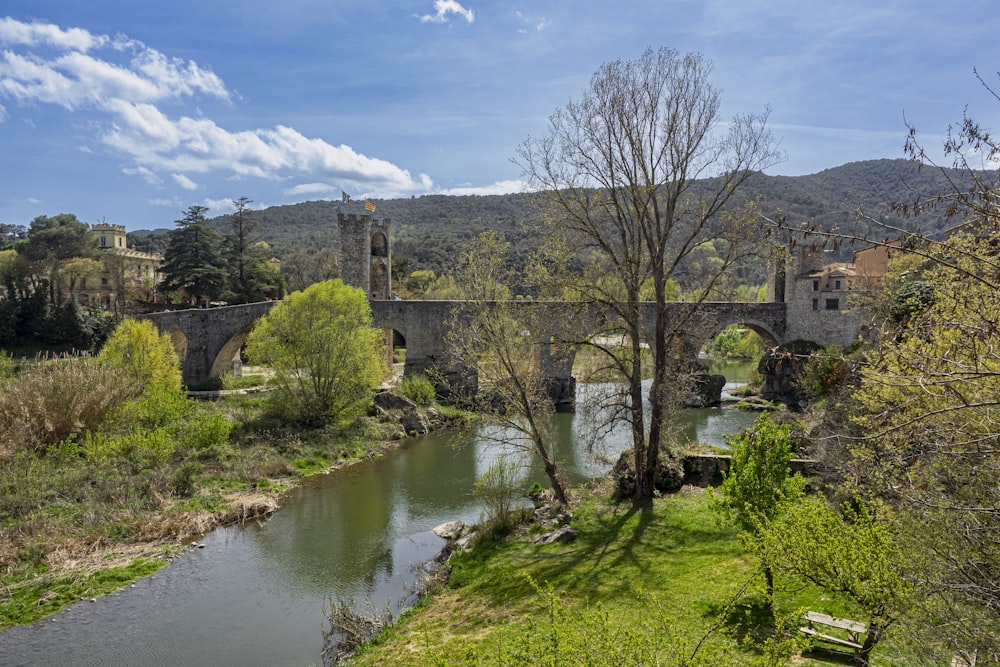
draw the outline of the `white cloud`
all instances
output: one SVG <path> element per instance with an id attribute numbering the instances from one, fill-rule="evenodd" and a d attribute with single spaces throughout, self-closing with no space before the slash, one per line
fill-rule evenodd
<path id="1" fill-rule="evenodd" d="M 156 198 L 148 200 L 148 204 L 175 209 L 180 209 L 182 206 L 180 199 L 175 197 L 176 198 Z"/>
<path id="2" fill-rule="evenodd" d="M 0 22 L 0 44 L 9 44 L 33 46 L 47 46 L 70 50 L 85 52 L 91 49 L 105 46 L 110 40 L 105 36 L 95 36 L 82 29 L 74 28 L 63 30 L 57 26 L 40 22 L 24 23 L 9 17 L 1 17 Z"/>
<path id="3" fill-rule="evenodd" d="M 158 186 L 162 184 L 162 179 L 153 171 L 144 167 L 136 167 L 134 168 L 125 168 L 121 171 L 128 175 L 136 175 L 142 177 L 145 181 L 151 185 Z"/>
<path id="4" fill-rule="evenodd" d="M 207 198 L 203 200 L 202 205 L 208 208 L 206 215 L 206 217 L 212 217 L 229 214 L 233 212 L 233 199 L 213 199 Z"/>
<path id="5" fill-rule="evenodd" d="M 336 194 L 339 188 L 326 183 L 305 183 L 283 190 L 283 194 L 295 196 L 304 195 L 329 195 Z"/>
<path id="6" fill-rule="evenodd" d="M 441 23 L 449 21 L 448 14 L 454 13 L 464 18 L 469 23 L 474 22 L 474 14 L 473 10 L 465 8 L 455 0 L 435 0 L 434 7 L 436 14 L 421 15 L 420 20 L 425 23 L 430 22 Z"/>
<path id="7" fill-rule="evenodd" d="M 90 126 L 97 127 L 97 138 L 109 148 L 129 156 L 134 164 L 124 170 L 160 187 L 168 174 L 178 186 L 190 190 L 198 186 L 188 175 L 216 173 L 231 177 L 253 177 L 280 180 L 302 175 L 331 182 L 349 182 L 383 197 L 429 192 L 434 185 L 426 174 L 415 176 L 388 161 L 363 155 L 347 145 L 334 146 L 319 138 L 309 138 L 286 126 L 232 132 L 205 117 L 193 106 L 189 115 L 169 116 L 158 105 L 165 102 L 180 103 L 204 96 L 230 102 L 233 96 L 219 76 L 191 61 L 172 58 L 122 35 L 112 39 L 76 29 L 64 30 L 51 24 L 21 22 L 8 18 L 0 20 L 0 42 L 11 47 L 0 53 L 0 95 L 26 105 L 42 103 L 59 106 L 71 112 L 95 111 L 102 116 Z M 473 13 L 452 0 L 437 0 L 435 6 L 442 21 L 452 12 L 473 21 Z M 55 46 L 62 50 L 55 54 L 38 46 Z M 4 120 L 4 108 L 0 106 L 0 121 Z"/>
<path id="8" fill-rule="evenodd" d="M 499 195 L 526 192 L 529 189 L 528 184 L 519 180 L 503 180 L 484 186 L 463 186 L 436 191 L 435 194 L 439 194 L 455 196 L 472 195 Z"/>
<path id="9" fill-rule="evenodd" d="M 9 117 L 5 106 L 0 103 L 0 123 L 5 122 Z"/>
<path id="10" fill-rule="evenodd" d="M 186 190 L 195 190 L 199 187 L 195 182 L 185 175 L 178 173 L 171 174 L 174 181 L 181 187 Z"/>

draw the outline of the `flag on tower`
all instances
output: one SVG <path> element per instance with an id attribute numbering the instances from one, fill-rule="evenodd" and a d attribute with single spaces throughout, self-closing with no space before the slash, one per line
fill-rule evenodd
<path id="1" fill-rule="evenodd" d="M 374 212 L 376 209 L 376 205 L 370 200 L 366 199 L 365 202 L 365 209 L 370 212 Z"/>
<path id="2" fill-rule="evenodd" d="M 351 200 L 351 196 L 342 190 L 342 203 L 345 204 L 349 203 Z"/>

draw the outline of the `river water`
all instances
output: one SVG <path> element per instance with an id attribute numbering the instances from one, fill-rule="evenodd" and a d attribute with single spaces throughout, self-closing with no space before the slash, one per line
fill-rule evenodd
<path id="1" fill-rule="evenodd" d="M 478 521 L 481 510 L 472 493 L 475 481 L 501 450 L 482 431 L 453 430 L 408 440 L 396 451 L 333 473 L 309 478 L 285 499 L 281 510 L 267 522 L 215 530 L 198 540 L 205 548 L 191 548 L 162 570 L 113 595 L 77 603 L 45 621 L 0 632 L 0 665 L 191 666 L 320 665 L 326 606 L 333 596 L 371 602 L 377 608 L 398 605 L 417 578 L 419 565 L 435 556 L 445 544 L 430 529 L 449 520 Z M 628 445 L 623 433 L 602 437 L 603 463 L 578 444 L 588 427 L 583 400 L 578 415 L 559 415 L 557 457 L 567 479 L 577 482 L 607 470 L 607 460 Z M 740 431 L 751 423 L 755 415 L 725 408 L 685 410 L 678 425 L 681 439 L 724 445 L 724 435 Z M 541 469 L 531 466 L 526 474 L 525 489 L 535 480 L 547 485 Z M 728 379 L 740 379 L 750 366 L 723 368 Z"/>

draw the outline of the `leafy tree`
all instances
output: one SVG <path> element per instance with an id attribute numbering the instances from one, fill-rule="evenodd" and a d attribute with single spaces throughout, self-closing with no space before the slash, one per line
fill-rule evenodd
<path id="1" fill-rule="evenodd" d="M 87 257 L 94 257 L 97 251 L 96 243 L 90 234 L 88 225 L 80 221 L 72 214 L 61 214 L 53 217 L 39 216 L 32 220 L 29 227 L 27 241 L 20 250 L 29 261 L 45 266 L 50 293 L 50 304 L 57 305 L 61 300 L 61 295 L 56 292 L 60 284 L 58 273 L 63 264 L 74 258 Z"/>
<path id="2" fill-rule="evenodd" d="M 158 331 L 151 321 L 128 318 L 121 322 L 108 339 L 98 355 L 98 361 L 103 365 L 113 368 L 124 377 L 132 381 L 141 389 L 152 387 L 161 387 L 167 391 L 179 392 L 181 388 L 181 376 L 180 361 L 169 336 Z"/>
<path id="3" fill-rule="evenodd" d="M 70 299 L 75 299 L 76 291 L 78 284 L 82 281 L 93 278 L 100 275 L 103 269 L 102 263 L 96 259 L 88 257 L 75 257 L 66 261 L 60 271 L 61 277 L 65 279 L 68 289 L 68 294 Z"/>
<path id="4" fill-rule="evenodd" d="M 732 454 L 729 470 L 720 488 L 721 496 L 717 497 L 713 507 L 726 516 L 748 537 L 748 541 L 760 552 L 759 539 L 788 503 L 796 501 L 802 494 L 804 479 L 799 475 L 790 474 L 789 464 L 793 454 L 791 444 L 791 426 L 787 424 L 776 425 L 766 413 L 758 417 L 753 426 L 739 435 L 727 438 Z M 767 558 L 762 558 L 762 564 L 766 581 L 768 598 L 773 598 L 774 586 L 772 567 Z"/>
<path id="5" fill-rule="evenodd" d="M 169 232 L 169 239 L 162 271 L 164 275 L 163 290 L 183 290 L 198 303 L 217 299 L 225 289 L 226 277 L 225 262 L 221 252 L 221 235 L 209 224 L 204 215 L 208 208 L 200 205 L 192 205 L 187 210 L 183 218 L 176 221 L 177 228 Z"/>
<path id="6" fill-rule="evenodd" d="M 528 442 L 527 446 L 542 463 L 557 500 L 565 505 L 567 497 L 552 450 L 554 406 L 548 381 L 536 360 L 536 350 L 541 341 L 531 333 L 538 329 L 531 312 L 510 301 L 509 274 L 505 261 L 509 246 L 503 236 L 495 232 L 485 232 L 464 248 L 459 259 L 455 284 L 461 288 L 461 298 L 468 302 L 455 311 L 455 320 L 448 338 L 449 351 L 467 368 L 476 370 L 480 387 L 477 407 L 503 426 L 514 430 Z M 524 440 L 517 439 L 511 444 L 524 445 Z"/>
<path id="7" fill-rule="evenodd" d="M 384 338 L 382 332 L 371 327 L 372 317 L 367 298 L 362 290 L 346 286 L 339 279 L 315 284 L 303 291 L 290 294 L 258 322 L 248 338 L 247 355 L 256 362 L 273 367 L 278 390 L 274 404 L 302 422 L 315 425 L 338 419 L 348 419 L 370 405 L 375 388 L 385 373 Z"/>
<path id="8" fill-rule="evenodd" d="M 767 114 L 736 116 L 728 125 L 728 133 L 718 134 L 720 97 L 708 80 L 712 65 L 699 54 L 682 55 L 670 49 L 647 50 L 638 60 L 608 62 L 597 71 L 579 101 L 572 101 L 551 115 L 547 137 L 525 141 L 518 155 L 528 183 L 549 194 L 555 228 L 572 254 L 565 264 L 582 252 L 594 253 L 588 268 L 573 285 L 586 302 L 598 304 L 613 315 L 626 340 L 626 346 L 597 346 L 617 368 L 628 387 L 620 413 L 632 431 L 637 500 L 652 498 L 660 452 L 666 449 L 667 416 L 672 402 L 678 401 L 677 383 L 678 355 L 699 311 L 692 307 L 689 317 L 668 321 L 666 286 L 682 262 L 704 243 L 711 241 L 716 255 L 700 299 L 712 293 L 716 279 L 749 250 L 754 222 L 745 214 L 721 215 L 738 187 L 754 173 L 774 164 L 779 158 L 765 124 Z M 648 331 L 642 315 L 642 286 L 651 278 L 654 287 L 655 323 Z M 646 373 L 641 351 L 648 340 L 652 353 L 652 383 L 647 412 L 642 381 Z M 613 275 L 624 293 L 603 291 L 595 276 Z M 695 181 L 708 176 L 694 189 Z"/>
<path id="9" fill-rule="evenodd" d="M 854 419 L 867 435 L 852 446 L 850 463 L 865 491 L 886 497 L 898 506 L 902 538 L 920 562 L 911 575 L 931 592 L 922 608 L 927 615 L 925 627 L 941 629 L 940 641 L 952 643 L 954 650 L 978 648 L 981 659 L 1000 659 L 1000 619 L 995 612 L 1000 603 L 1000 548 L 994 536 L 1000 533 L 1000 444 L 994 419 L 1000 404 L 1000 354 L 995 345 L 1000 318 L 1000 297 L 995 249 L 1000 235 L 980 227 L 982 236 L 959 232 L 933 253 L 939 261 L 921 275 L 933 289 L 918 308 L 910 309 L 904 326 L 874 352 L 862 370 L 862 385 L 854 394 L 862 409 Z"/>
<path id="10" fill-rule="evenodd" d="M 846 595 L 858 608 L 869 630 L 858 655 L 860 664 L 867 665 L 871 652 L 881 639 L 885 631 L 898 621 L 912 604 L 912 585 L 903 575 L 904 554 L 894 538 L 891 524 L 870 507 L 861 504 L 858 508 L 846 503 L 838 513 L 821 497 L 805 497 L 787 508 L 780 520 L 771 524 L 763 534 L 763 556 L 776 570 L 784 571 L 834 593 Z"/>

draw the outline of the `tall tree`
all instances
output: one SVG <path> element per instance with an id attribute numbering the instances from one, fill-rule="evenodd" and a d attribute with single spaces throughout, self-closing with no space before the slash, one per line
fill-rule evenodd
<path id="1" fill-rule="evenodd" d="M 667 287 L 680 263 L 702 243 L 712 240 L 718 257 L 701 299 L 712 293 L 714 281 L 745 253 L 754 234 L 746 215 L 721 216 L 734 191 L 755 171 L 774 165 L 780 159 L 766 124 L 767 113 L 735 116 L 720 134 L 720 94 L 708 81 L 713 66 L 701 56 L 664 48 L 646 51 L 638 60 L 608 62 L 595 73 L 579 101 L 571 101 L 551 115 L 547 137 L 525 141 L 517 158 L 530 185 L 550 194 L 553 226 L 571 250 L 591 262 L 574 289 L 583 301 L 600 305 L 624 336 L 625 346 L 597 346 L 610 360 L 628 386 L 620 412 L 632 431 L 632 450 L 637 479 L 635 499 L 652 498 L 659 457 L 666 444 L 667 415 L 677 398 L 676 381 L 670 374 L 680 366 L 677 357 L 698 310 L 691 307 L 688 317 L 667 321 Z M 652 329 L 647 328 L 641 289 L 648 279 L 654 286 L 655 317 Z M 641 380 L 648 374 L 643 350 L 647 341 L 652 354 L 652 382 L 647 415 Z M 613 275 L 613 291 L 599 277 Z M 695 179 L 705 178 L 696 190 Z"/>
<path id="2" fill-rule="evenodd" d="M 229 300 L 235 303 L 244 303 L 261 301 L 269 297 L 280 296 L 283 290 L 283 279 L 278 279 L 278 273 L 270 269 L 267 263 L 266 244 L 262 244 L 260 237 L 256 230 L 259 223 L 256 213 L 250 208 L 251 200 L 245 196 L 233 201 L 234 212 L 230 217 L 230 232 L 225 238 L 224 249 L 229 271 Z"/>
<path id="3" fill-rule="evenodd" d="M 164 276 L 163 289 L 169 291 L 182 289 L 198 303 L 218 298 L 224 290 L 227 276 L 221 249 L 222 237 L 208 222 L 204 215 L 208 208 L 200 205 L 192 205 L 186 211 L 183 218 L 176 221 L 177 228 L 169 232 L 169 238 L 162 269 Z"/>

